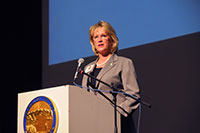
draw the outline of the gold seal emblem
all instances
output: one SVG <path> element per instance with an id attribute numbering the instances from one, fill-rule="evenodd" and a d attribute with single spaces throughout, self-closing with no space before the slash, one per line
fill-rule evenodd
<path id="1" fill-rule="evenodd" d="M 55 133 L 57 129 L 58 121 L 58 113 L 55 105 L 52 100 L 51 100 L 48 98 L 43 96 L 39 96 L 32 100 L 28 106 L 25 112 L 24 119 L 24 131 L 27 133 Z"/>

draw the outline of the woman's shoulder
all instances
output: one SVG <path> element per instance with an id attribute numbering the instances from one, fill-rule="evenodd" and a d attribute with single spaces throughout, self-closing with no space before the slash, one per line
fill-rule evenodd
<path id="1" fill-rule="evenodd" d="M 128 62 L 131 63 L 133 62 L 132 59 L 124 56 L 118 55 L 116 55 L 119 62 L 128 63 Z"/>
<path id="2" fill-rule="evenodd" d="M 123 68 L 126 69 L 131 69 L 129 70 L 134 69 L 134 64 L 132 59 L 124 56 L 118 56 L 118 61 L 115 63 L 120 64 L 118 66 Z"/>

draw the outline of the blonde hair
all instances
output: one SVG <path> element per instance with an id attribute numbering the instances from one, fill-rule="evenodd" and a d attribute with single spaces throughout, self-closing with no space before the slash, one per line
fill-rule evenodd
<path id="1" fill-rule="evenodd" d="M 112 53 L 116 52 L 118 49 L 118 38 L 114 29 L 109 23 L 102 20 L 100 21 L 96 24 L 92 25 L 89 30 L 89 37 L 91 45 L 92 45 L 92 49 L 96 56 L 97 55 L 98 57 L 98 52 L 95 47 L 94 44 L 93 38 L 95 29 L 99 28 L 100 27 L 106 28 L 105 29 L 108 33 L 108 34 L 112 40 L 113 44 L 111 50 Z"/>

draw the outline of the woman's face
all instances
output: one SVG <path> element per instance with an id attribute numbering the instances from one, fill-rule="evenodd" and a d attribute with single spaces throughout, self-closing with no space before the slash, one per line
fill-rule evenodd
<path id="1" fill-rule="evenodd" d="M 99 54 L 103 55 L 107 55 L 111 53 L 112 41 L 112 40 L 108 34 L 108 32 L 104 29 L 106 28 L 100 27 L 99 27 L 94 30 L 94 34 L 93 39 L 94 45 Z"/>

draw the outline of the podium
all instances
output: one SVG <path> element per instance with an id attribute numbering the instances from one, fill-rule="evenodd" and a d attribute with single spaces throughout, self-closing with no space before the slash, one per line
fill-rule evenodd
<path id="1" fill-rule="evenodd" d="M 18 95 L 18 123 L 17 127 L 18 133 L 23 133 L 26 127 L 27 131 L 27 125 L 32 119 L 33 123 L 32 126 L 36 129 L 36 123 L 39 130 L 44 130 L 46 131 L 50 129 L 49 125 L 52 126 L 49 121 L 53 122 L 54 126 L 52 132 L 55 133 L 114 133 L 114 109 L 112 105 L 108 101 L 102 97 L 96 95 L 92 92 L 89 92 L 85 89 L 70 85 L 61 86 L 45 89 L 35 91 L 20 93 Z M 50 99 L 50 106 L 48 110 L 46 105 L 42 105 L 38 104 L 38 105 L 35 104 L 43 98 Z M 121 130 L 120 115 L 121 114 L 117 113 L 117 118 L 118 132 L 120 133 Z M 41 104 L 49 101 L 44 99 L 44 101 L 41 101 Z M 42 119 L 39 125 L 38 123 L 38 119 Z M 36 107 L 40 107 L 40 109 L 36 109 Z M 49 111 L 52 109 L 53 107 L 53 111 Z M 54 116 L 56 118 L 53 120 Z M 46 117 L 47 121 L 45 123 Z M 45 118 L 42 116 L 46 116 Z"/>

